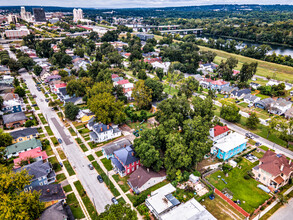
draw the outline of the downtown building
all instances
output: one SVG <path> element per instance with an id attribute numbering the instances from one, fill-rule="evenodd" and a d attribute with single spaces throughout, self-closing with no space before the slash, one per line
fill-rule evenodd
<path id="1" fill-rule="evenodd" d="M 78 22 L 78 21 L 83 19 L 83 10 L 81 9 L 74 9 L 73 12 L 73 22 L 76 22 L 74 23 Z"/>

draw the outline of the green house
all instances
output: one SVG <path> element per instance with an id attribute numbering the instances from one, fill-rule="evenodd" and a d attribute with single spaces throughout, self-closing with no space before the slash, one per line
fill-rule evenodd
<path id="1" fill-rule="evenodd" d="M 11 145 L 6 147 L 6 158 L 9 158 L 14 156 L 18 156 L 19 154 L 19 153 L 23 152 L 39 147 L 42 149 L 42 145 L 40 140 L 38 139 L 33 138 L 33 139 L 17 143 Z"/>

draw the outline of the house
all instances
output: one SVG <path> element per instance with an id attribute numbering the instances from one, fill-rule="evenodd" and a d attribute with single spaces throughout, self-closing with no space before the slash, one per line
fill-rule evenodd
<path id="1" fill-rule="evenodd" d="M 87 71 L 87 65 L 91 64 L 89 63 L 91 62 L 83 60 L 79 60 L 75 62 L 74 63 L 74 67 L 72 68 L 77 70 L 77 71 L 81 69 L 81 68 L 86 71 Z"/>
<path id="2" fill-rule="evenodd" d="M 0 65 L 0 72 L 1 76 L 2 74 L 6 75 L 10 75 L 10 73 L 11 73 L 9 68 L 5 66 Z"/>
<path id="3" fill-rule="evenodd" d="M 139 33 L 135 35 L 141 39 L 139 40 L 146 41 L 149 39 L 153 39 L 154 37 L 154 35 L 145 33 Z"/>
<path id="4" fill-rule="evenodd" d="M 7 100 L 3 101 L 3 102 L 2 106 L 1 111 L 5 113 L 10 113 L 25 112 L 27 110 L 26 107 L 25 103 L 21 100 L 23 99 L 15 99 L 11 100 Z"/>
<path id="5" fill-rule="evenodd" d="M 67 84 L 63 82 L 61 83 L 57 83 L 52 85 L 51 87 L 51 91 L 56 94 L 59 93 L 59 89 L 64 88 L 66 88 Z"/>
<path id="6" fill-rule="evenodd" d="M 255 95 L 254 95 L 249 94 L 245 95 L 243 99 L 244 99 L 244 102 L 249 104 L 253 104 L 258 101 L 260 101 L 260 97 L 255 96 Z"/>
<path id="7" fill-rule="evenodd" d="M 166 73 L 167 73 L 171 64 L 171 62 L 164 62 L 154 61 L 156 62 L 152 62 L 151 65 L 152 65 L 154 69 L 158 69 L 159 68 L 163 69 L 163 72 Z"/>
<path id="8" fill-rule="evenodd" d="M 51 73 L 44 68 L 40 74 L 40 76 L 39 76 L 43 82 L 44 81 L 50 76 L 51 76 Z"/>
<path id="9" fill-rule="evenodd" d="M 216 141 L 211 149 L 211 153 L 215 155 L 220 159 L 226 160 L 232 157 L 246 149 L 247 139 L 244 138 L 246 137 L 235 132 L 233 133 L 231 133 L 224 137 Z"/>
<path id="10" fill-rule="evenodd" d="M 132 174 L 131 173 L 128 180 L 127 181 L 128 184 L 133 191 L 137 194 L 161 182 L 166 179 L 166 175 L 165 171 L 155 172 L 143 166 L 139 166 Z"/>
<path id="11" fill-rule="evenodd" d="M 283 154 L 276 154 L 276 153 L 269 150 L 268 150 L 259 161 L 259 165 L 255 166 L 252 170 L 253 173 L 256 179 L 257 180 L 271 189 L 274 190 L 278 189 L 288 183 L 290 178 L 292 178 L 293 171 L 293 167 L 292 160 L 288 160 Z"/>
<path id="12" fill-rule="evenodd" d="M 127 139 L 123 138 L 123 139 L 118 140 L 114 142 L 112 142 L 103 146 L 102 149 L 103 154 L 105 155 L 107 159 L 109 159 L 113 157 L 114 157 L 114 152 L 124 147 L 131 145 L 131 142 Z"/>
<path id="13" fill-rule="evenodd" d="M 13 113 L 1 116 L 3 117 L 3 124 L 8 128 L 19 127 L 25 124 L 25 123 L 28 119 L 23 112 L 16 112 L 18 113 Z"/>
<path id="14" fill-rule="evenodd" d="M 39 133 L 37 129 L 38 128 L 26 128 L 24 129 L 11 132 L 10 131 L 10 135 L 14 138 L 13 139 L 12 143 L 16 143 L 28 140 L 30 140 L 37 137 Z"/>
<path id="15" fill-rule="evenodd" d="M 85 103 L 82 97 L 74 97 L 74 96 L 69 98 L 63 101 L 66 103 L 69 103 L 70 102 L 74 104 L 75 105 L 79 105 Z"/>
<path id="16" fill-rule="evenodd" d="M 293 107 L 292 107 L 286 111 L 284 115 L 286 119 L 293 119 Z"/>
<path id="17" fill-rule="evenodd" d="M 226 86 L 222 88 L 220 92 L 222 94 L 230 94 L 234 91 L 238 91 L 239 90 L 238 87 Z"/>
<path id="18" fill-rule="evenodd" d="M 171 194 L 176 191 L 176 188 L 170 183 L 152 192 L 150 196 L 145 200 L 145 204 L 157 219 L 161 219 L 160 216 L 170 210 L 176 206 L 180 204 L 180 202 Z"/>
<path id="19" fill-rule="evenodd" d="M 211 81 L 210 84 L 210 88 L 212 89 L 221 91 L 224 87 L 226 87 L 230 85 L 230 82 L 227 82 L 223 80 L 214 80 L 216 81 Z"/>
<path id="20" fill-rule="evenodd" d="M 13 77 L 9 75 L 3 75 L 1 76 L 0 77 L 0 84 L 5 84 L 12 85 L 14 80 L 14 77 Z"/>
<path id="21" fill-rule="evenodd" d="M 6 158 L 11 158 L 9 157 L 15 156 L 13 157 L 19 156 L 19 153 L 23 152 L 36 148 L 40 147 L 42 150 L 42 145 L 40 140 L 38 139 L 33 138 L 33 139 L 16 143 L 8 146 L 6 148 Z"/>
<path id="22" fill-rule="evenodd" d="M 130 174 L 136 170 L 140 165 L 140 160 L 139 158 L 135 156 L 135 152 L 133 149 L 132 145 L 128 146 L 127 146 L 116 151 L 114 151 L 114 157 L 110 158 L 113 166 L 113 169 L 114 171 L 119 173 L 119 175 L 123 177 L 124 176 Z"/>
<path id="23" fill-rule="evenodd" d="M 198 202 L 194 197 L 186 202 L 174 207 L 169 211 L 160 215 L 160 220 L 179 220 L 177 219 L 184 220 L 198 219 L 203 220 L 214 220 L 218 219 L 214 217 L 209 211 L 205 209 L 205 207 Z"/>
<path id="24" fill-rule="evenodd" d="M 115 85 L 113 86 L 121 85 L 123 89 L 124 94 L 127 93 L 131 92 L 132 91 L 134 87 L 133 83 L 131 83 L 127 80 L 122 80 L 112 83 Z"/>
<path id="25" fill-rule="evenodd" d="M 124 78 L 122 77 L 114 77 L 116 78 L 112 78 L 112 80 L 114 83 L 120 81 L 124 80 Z"/>
<path id="26" fill-rule="evenodd" d="M 71 97 L 67 94 L 66 87 L 61 87 L 60 89 L 59 87 L 58 94 L 57 92 L 58 97 L 60 100 L 60 101 L 64 102 L 65 100 L 70 98 Z"/>
<path id="27" fill-rule="evenodd" d="M 280 98 L 278 99 L 272 103 L 271 104 L 271 105 L 268 111 L 269 112 L 273 114 L 282 115 L 288 110 L 291 108 L 292 104 L 290 101 L 286 101 L 284 98 Z"/>
<path id="28" fill-rule="evenodd" d="M 228 135 L 229 131 L 229 128 L 227 126 L 223 126 L 217 125 L 215 126 L 209 130 L 210 138 L 213 142 L 215 142 L 220 139 Z"/>
<path id="29" fill-rule="evenodd" d="M 47 185 L 52 183 L 56 181 L 56 176 L 51 163 L 49 162 L 38 161 L 24 166 L 20 168 L 12 170 L 15 172 L 19 172 L 23 170 L 27 170 L 29 175 L 33 176 L 32 177 L 31 181 L 30 179 L 30 184 L 25 186 L 24 189 L 25 193 L 26 192 L 33 189 L 34 187 L 39 186 Z"/>
<path id="30" fill-rule="evenodd" d="M 287 91 L 292 89 L 292 84 L 283 82 L 281 81 L 279 81 L 271 79 L 267 84 L 266 82 L 266 86 L 271 86 L 275 85 L 275 86 L 280 84 L 283 83 L 284 83 L 285 87 L 285 91 L 286 89 Z"/>
<path id="31" fill-rule="evenodd" d="M 14 87 L 12 85 L 0 84 L 0 94 L 11 93 L 14 91 Z"/>
<path id="32" fill-rule="evenodd" d="M 267 98 L 265 99 L 260 100 L 256 102 L 255 101 L 255 105 L 254 103 L 255 107 L 257 107 L 263 109 L 269 109 L 271 105 L 271 104 L 275 102 L 275 100 L 271 98 Z"/>
<path id="33" fill-rule="evenodd" d="M 45 83 L 47 83 L 58 80 L 61 80 L 61 76 L 59 75 L 51 75 L 49 76 L 45 79 Z"/>
<path id="34" fill-rule="evenodd" d="M 88 122 L 90 119 L 94 117 L 94 113 L 93 113 L 88 109 L 80 109 L 77 116 L 75 117 L 78 119 L 80 119 L 84 124 L 84 122 Z"/>
<path id="35" fill-rule="evenodd" d="M 15 100 L 19 100 L 20 99 L 18 94 L 14 93 L 11 92 L 11 93 L 0 94 L 1 97 L 2 95 L 3 101 Z"/>
<path id="36" fill-rule="evenodd" d="M 261 86 L 260 84 L 253 82 L 252 82 L 248 85 L 250 85 L 250 87 L 256 90 L 257 88 Z"/>
<path id="37" fill-rule="evenodd" d="M 99 143 L 107 141 L 117 137 L 121 136 L 121 132 L 117 125 L 110 126 L 112 125 L 106 125 L 102 123 L 96 123 L 91 127 L 87 127 L 93 132 L 90 132 L 90 140 L 96 143 Z M 94 117 L 89 121 L 88 125 L 89 125 L 91 120 L 95 118 Z"/>
<path id="38" fill-rule="evenodd" d="M 237 90 L 232 91 L 231 95 L 229 96 L 232 98 L 239 99 L 243 99 L 245 95 L 251 94 L 251 89 L 243 89 L 236 91 Z"/>
<path id="39" fill-rule="evenodd" d="M 42 202 L 46 202 L 47 203 L 46 206 L 49 203 L 53 205 L 54 204 L 60 202 L 60 201 L 65 202 L 66 198 L 65 193 L 61 185 L 62 184 L 51 184 L 49 185 L 41 185 L 33 187 L 33 191 L 34 190 L 41 193 L 40 194 L 39 200 Z"/>
<path id="40" fill-rule="evenodd" d="M 69 205 L 61 201 L 59 202 L 54 204 L 45 209 L 40 217 L 40 220 L 53 220 L 51 219 L 58 220 L 73 220 L 75 219 L 73 215 Z"/>
<path id="41" fill-rule="evenodd" d="M 47 162 L 48 157 L 46 151 L 42 151 L 40 147 L 38 147 L 27 151 L 21 152 L 19 153 L 19 157 L 13 160 L 14 162 L 14 167 L 15 169 L 20 167 L 21 166 L 21 162 L 26 161 L 30 161 L 28 160 L 33 159 L 35 161 L 40 161 Z"/>

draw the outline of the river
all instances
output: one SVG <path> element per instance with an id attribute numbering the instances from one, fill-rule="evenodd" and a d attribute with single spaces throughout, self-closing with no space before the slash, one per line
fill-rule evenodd
<path id="1" fill-rule="evenodd" d="M 266 44 L 268 45 L 273 49 L 267 53 L 270 54 L 272 54 L 274 52 L 278 55 L 291 55 L 292 58 L 293 56 L 293 47 L 289 47 L 278 45 L 270 44 Z M 253 43 L 249 41 L 241 40 L 242 44 L 236 47 L 237 49 L 241 49 L 245 46 L 247 45 L 248 47 L 253 46 L 259 46 L 263 44 L 259 43 Z M 201 39 L 205 41 L 207 41 L 209 37 L 197 37 L 197 39 Z M 228 38 L 222 38 L 228 40 L 232 40 L 234 39 Z M 216 37 L 212 37 L 216 40 L 219 39 Z M 235 41 L 240 42 L 240 40 L 235 40 L 234 38 Z"/>

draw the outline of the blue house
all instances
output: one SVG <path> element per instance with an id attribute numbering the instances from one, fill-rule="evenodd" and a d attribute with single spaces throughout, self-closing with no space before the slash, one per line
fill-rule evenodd
<path id="1" fill-rule="evenodd" d="M 128 139 L 122 138 L 124 139 L 121 139 L 117 141 L 107 144 L 102 147 L 102 151 L 105 156 L 105 158 L 106 156 L 108 160 L 109 159 L 113 157 L 114 157 L 114 151 L 118 150 L 124 147 L 131 145 L 131 143 Z"/>
<path id="2" fill-rule="evenodd" d="M 14 170 L 15 172 L 19 172 L 23 170 L 27 170 L 29 175 L 33 176 L 29 185 L 25 186 L 24 191 L 32 190 L 34 187 L 39 186 L 47 185 L 56 181 L 56 176 L 51 163 L 49 162 L 45 162 L 45 163 L 41 160 L 24 166 L 20 168 Z"/>
<path id="3" fill-rule="evenodd" d="M 245 137 L 245 136 L 239 134 L 235 132 L 236 133 L 231 133 L 228 135 L 216 141 L 211 149 L 211 153 L 215 155 L 220 159 L 226 160 L 238 154 L 244 150 L 246 149 L 247 141 L 248 141 Z"/>
<path id="4" fill-rule="evenodd" d="M 24 102 L 22 102 L 22 100 L 13 99 L 11 100 L 4 101 L 2 106 L 1 111 L 5 113 L 13 113 L 22 112 L 26 111 L 26 106 Z"/>

